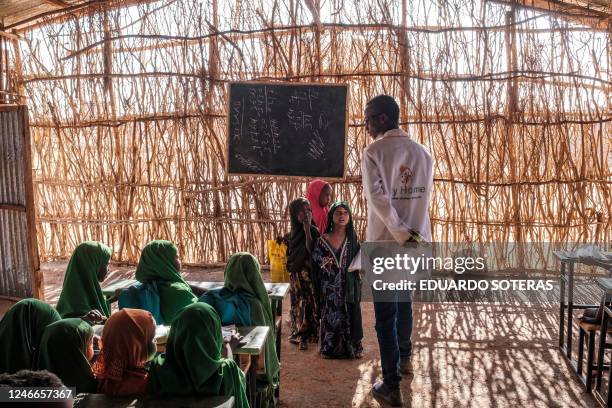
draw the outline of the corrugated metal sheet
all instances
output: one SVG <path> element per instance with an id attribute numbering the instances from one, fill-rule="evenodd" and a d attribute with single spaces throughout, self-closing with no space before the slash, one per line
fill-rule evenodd
<path id="1" fill-rule="evenodd" d="M 24 211 L 13 209 L 0 209 L 0 295 L 15 297 L 27 297 L 32 296 L 32 264 L 28 250 L 28 232 L 25 208 L 26 203 L 24 169 L 25 164 L 24 155 L 24 132 L 20 110 L 11 110 L 9 111 L 0 111 L 0 204 L 6 204 L 23 207 Z"/>

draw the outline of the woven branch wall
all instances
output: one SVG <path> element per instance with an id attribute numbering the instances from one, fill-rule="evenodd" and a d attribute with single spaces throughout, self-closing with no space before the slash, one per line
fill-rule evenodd
<path id="1" fill-rule="evenodd" d="M 223 263 L 233 251 L 250 250 L 265 263 L 265 241 L 288 231 L 288 202 L 305 193 L 305 180 L 236 177 L 225 175 L 226 81 L 254 79 L 346 83 L 350 86 L 348 180 L 334 184 L 335 196 L 351 202 L 361 234 L 365 227 L 366 206 L 360 184 L 360 156 L 369 139 L 362 124 L 364 103 L 378 93 L 389 93 L 400 101 L 402 126 L 435 157 L 435 182 L 431 213 L 435 240 L 470 242 L 610 242 L 612 238 L 610 125 L 611 121 L 610 32 L 582 25 L 573 17 L 490 2 L 456 1 L 259 0 L 243 2 L 169 0 L 128 7 L 107 7 L 86 15 L 73 15 L 26 32 L 21 44 L 22 80 L 31 114 L 40 253 L 47 258 L 68 256 L 79 241 L 95 238 L 113 246 L 115 260 L 137 261 L 141 249 L 150 239 L 165 238 L 177 242 L 184 262 L 200 264 Z"/>

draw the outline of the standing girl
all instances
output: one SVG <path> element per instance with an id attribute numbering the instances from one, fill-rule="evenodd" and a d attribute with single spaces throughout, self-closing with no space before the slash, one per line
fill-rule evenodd
<path id="1" fill-rule="evenodd" d="M 306 197 L 310 204 L 312 212 L 312 219 L 316 227 L 321 234 L 324 234 L 327 223 L 327 217 L 329 210 L 329 206 L 331 202 L 332 189 L 330 184 L 320 179 L 316 179 L 309 183 L 307 188 Z"/>
<path id="2" fill-rule="evenodd" d="M 289 340 L 293 343 L 300 345 L 300 350 L 306 350 L 308 342 L 318 342 L 318 311 L 315 293 L 315 279 L 313 279 L 311 264 L 311 253 L 314 243 L 320 237 L 317 229 L 312 223 L 312 212 L 308 201 L 304 198 L 299 198 L 291 202 L 289 209 L 291 222 L 291 231 L 288 238 L 287 259 L 287 268 L 290 273 L 291 319 L 291 335 Z"/>
<path id="3" fill-rule="evenodd" d="M 320 277 L 320 302 L 321 334 L 320 353 L 325 358 L 361 358 L 363 349 L 361 343 L 363 336 L 360 305 L 361 295 L 361 279 L 358 271 L 352 272 L 347 271 L 349 266 L 359 250 L 360 246 L 353 224 L 352 216 L 348 204 L 342 201 L 334 203 L 329 212 L 326 232 L 316 242 L 313 252 L 313 263 Z"/>

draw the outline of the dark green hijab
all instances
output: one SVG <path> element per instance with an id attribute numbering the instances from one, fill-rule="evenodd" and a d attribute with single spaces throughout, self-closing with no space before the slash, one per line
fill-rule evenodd
<path id="1" fill-rule="evenodd" d="M 113 251 L 101 242 L 89 241 L 80 244 L 74 251 L 69 262 L 64 279 L 62 290 L 56 309 L 63 318 L 72 317 L 80 317 L 95 309 L 110 318 L 110 309 L 102 292 L 98 278 L 98 274 L 101 267 L 109 262 Z"/>
<path id="2" fill-rule="evenodd" d="M 37 370 L 47 370 L 56 374 L 67 387 L 76 387 L 78 393 L 91 393 L 96 392 L 96 381 L 90 364 L 87 358 L 87 347 L 93 336 L 93 329 L 87 322 L 78 318 L 71 318 L 58 321 L 48 326 L 43 333 L 36 365 Z"/>
<path id="3" fill-rule="evenodd" d="M 223 342 L 220 319 L 214 309 L 206 303 L 199 302 L 186 307 L 179 313 L 171 327 L 168 337 L 165 353 L 158 356 L 153 360 L 149 376 L 149 392 L 160 394 L 189 395 L 201 395 L 214 396 L 219 395 L 234 396 L 237 408 L 248 408 L 248 401 L 246 395 L 246 381 L 244 375 L 236 363 L 231 359 L 226 359 L 221 357 Z"/>
<path id="4" fill-rule="evenodd" d="M 174 260 L 178 252 L 176 247 L 172 242 L 164 240 L 156 240 L 149 243 L 142 251 L 136 271 L 136 279 L 140 282 L 156 281 L 160 298 L 160 307 L 162 316 L 166 324 L 171 324 L 177 315 L 184 307 L 197 301 L 197 297 L 193 293 L 190 287 L 181 276 L 174 263 Z"/>
<path id="5" fill-rule="evenodd" d="M 0 372 L 13 373 L 23 369 L 32 369 L 34 364 L 43 332 L 48 325 L 61 319 L 56 310 L 48 304 L 37 299 L 30 298 L 21 300 L 11 307 L 0 322 Z"/>
<path id="6" fill-rule="evenodd" d="M 272 313 L 271 302 L 263 281 L 259 264 L 256 258 L 248 252 L 239 252 L 230 256 L 224 270 L 224 287 L 234 292 L 247 292 L 255 297 L 251 303 L 251 318 L 254 325 L 270 327 L 264 350 L 264 366 L 268 382 L 274 386 L 277 386 L 278 380 L 278 373 L 280 369 L 276 348 L 276 344 L 275 321 Z M 254 300 L 258 304 L 252 304 Z"/>
<path id="7" fill-rule="evenodd" d="M 258 320 L 265 320 L 265 325 L 270 325 L 274 326 L 273 316 L 271 306 L 271 302 L 263 281 L 258 261 L 253 255 L 247 252 L 239 252 L 230 256 L 224 270 L 224 286 L 230 290 L 235 292 L 240 291 L 246 292 L 254 296 L 261 302 L 264 314 Z M 260 326 L 261 322 L 255 322 L 253 323 Z"/>

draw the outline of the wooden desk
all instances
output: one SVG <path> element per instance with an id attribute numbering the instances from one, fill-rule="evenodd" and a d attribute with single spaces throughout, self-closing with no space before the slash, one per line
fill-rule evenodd
<path id="1" fill-rule="evenodd" d="M 271 300 L 271 305 L 273 316 L 273 321 L 276 327 L 276 350 L 279 363 L 281 360 L 282 323 L 283 305 L 283 300 L 286 296 L 290 287 L 289 283 L 269 283 L 265 282 L 264 284 L 269 296 Z M 188 284 L 200 288 L 205 292 L 210 290 L 223 288 L 224 284 L 223 282 L 207 282 L 187 281 Z M 280 387 L 275 388 L 275 397 L 278 399 L 280 395 Z"/>
<path id="2" fill-rule="evenodd" d="M 289 288 L 289 283 L 269 283 L 265 282 L 264 285 L 269 296 L 271 300 L 278 300 L 282 301 L 288 292 Z M 224 288 L 224 282 L 209 282 L 187 281 L 189 285 L 197 287 L 205 291 Z"/>
<path id="3" fill-rule="evenodd" d="M 273 320 L 276 326 L 276 350 L 279 363 L 281 360 L 282 323 L 283 305 L 283 299 L 287 296 L 290 286 L 288 283 L 269 283 L 265 282 L 264 284 L 271 300 L 271 304 L 273 316 Z M 116 290 L 123 290 L 137 282 L 135 279 L 121 279 L 112 282 L 108 285 L 102 288 L 103 294 L 108 297 L 114 295 Z M 224 286 L 224 282 L 209 282 L 187 281 L 189 285 L 195 286 L 201 289 L 205 292 L 209 290 L 219 289 Z M 276 398 L 279 398 L 280 392 L 279 386 L 275 391 Z"/>
<path id="4" fill-rule="evenodd" d="M 279 318 L 282 319 L 282 308 L 283 300 L 286 296 L 289 290 L 289 283 L 264 283 L 266 290 L 270 296 L 274 322 L 277 323 Z M 103 294 L 108 297 L 114 295 L 116 290 L 124 290 L 138 281 L 131 279 L 121 279 L 115 281 L 104 287 L 102 289 Z M 225 284 L 222 282 L 207 282 L 187 281 L 188 284 L 200 288 L 205 291 L 222 288 Z M 282 324 L 277 324 L 277 335 L 276 344 L 277 354 L 280 362 L 281 338 Z"/>
<path id="5" fill-rule="evenodd" d="M 147 408 L 177 407 L 194 408 L 233 408 L 235 404 L 234 396 L 218 396 L 210 397 L 200 396 L 178 397 L 161 397 L 145 395 L 141 396 L 123 397 L 115 397 L 102 394 L 78 394 L 74 400 L 74 407 L 83 408 Z"/>
<path id="6" fill-rule="evenodd" d="M 113 296 L 116 290 L 123 290 L 127 288 L 133 284 L 137 282 L 137 280 L 131 279 L 120 279 L 114 281 L 106 286 L 102 287 L 102 293 L 108 297 Z"/>
<path id="7" fill-rule="evenodd" d="M 154 338 L 157 348 L 157 352 L 161 353 L 165 352 L 165 348 L 167 341 L 168 333 L 169 335 L 170 326 L 164 325 L 157 325 L 155 333 Z M 104 326 L 102 325 L 94 325 L 92 327 L 95 335 L 101 337 L 103 336 L 103 332 Z"/>
<path id="8" fill-rule="evenodd" d="M 573 309 L 583 309 L 597 307 L 600 305 L 575 305 L 573 300 L 574 294 L 574 264 L 581 263 L 587 265 L 592 265 L 603 268 L 610 272 L 612 269 L 612 261 L 607 261 L 578 257 L 575 253 L 568 251 L 552 251 L 561 264 L 560 277 L 560 304 L 559 315 L 560 319 L 559 328 L 559 347 L 566 355 L 571 362 L 572 342 L 572 333 Z M 565 311 L 567 308 L 567 328 L 565 328 Z M 567 286 L 567 301 L 566 298 L 566 284 Z M 563 339 L 566 333 L 565 344 Z"/>
<path id="9" fill-rule="evenodd" d="M 272 300 L 283 300 L 288 292 L 289 288 L 289 283 L 264 283 L 267 292 Z M 123 290 L 137 282 L 137 280 L 131 279 L 120 279 L 110 283 L 102 288 L 102 292 L 106 297 L 114 295 L 116 290 Z M 189 285 L 198 287 L 205 291 L 222 288 L 225 284 L 222 282 L 209 282 L 187 281 Z"/>
<path id="10" fill-rule="evenodd" d="M 270 328 L 267 326 L 254 326 L 252 327 L 237 327 L 236 330 L 244 339 L 247 342 L 244 346 L 232 348 L 232 353 L 237 356 L 246 355 L 250 357 L 250 364 L 247 377 L 247 392 L 250 406 L 255 408 L 256 396 L 256 381 L 258 366 L 258 362 L 259 356 L 264 352 L 265 344 Z"/>

